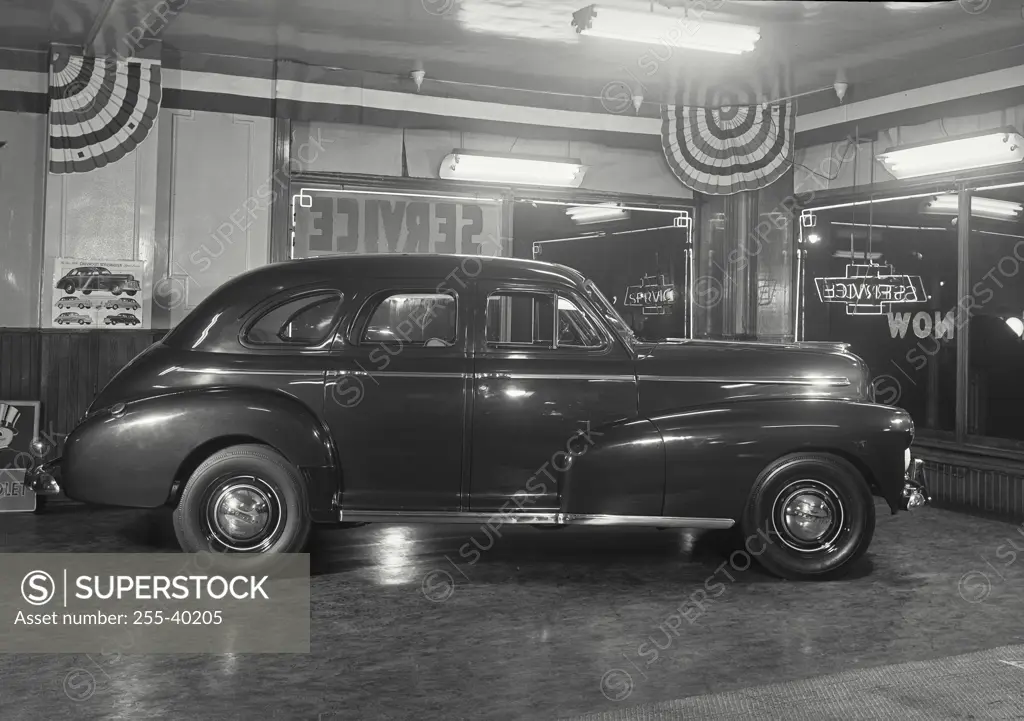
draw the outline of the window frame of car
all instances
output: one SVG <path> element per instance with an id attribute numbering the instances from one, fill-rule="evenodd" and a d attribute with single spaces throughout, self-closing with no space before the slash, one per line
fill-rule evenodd
<path id="1" fill-rule="evenodd" d="M 418 349 L 433 352 L 457 349 L 461 352 L 466 347 L 462 300 L 458 291 L 452 288 L 439 289 L 438 284 L 414 280 L 406 282 L 395 282 L 390 279 L 385 287 L 377 286 L 365 295 L 344 337 L 345 344 L 352 347 L 364 348 L 379 347 L 383 344 L 392 342 L 401 343 L 403 348 Z M 455 300 L 454 338 L 450 344 L 445 346 L 427 346 L 425 342 L 415 342 L 400 340 L 365 340 L 364 336 L 374 315 L 384 302 L 395 295 L 447 295 Z"/>
<path id="2" fill-rule="evenodd" d="M 325 354 L 329 352 L 334 340 L 339 323 L 343 320 L 348 294 L 336 287 L 317 285 L 301 288 L 293 288 L 275 295 L 255 305 L 244 313 L 239 326 L 238 339 L 239 344 L 248 350 L 276 354 L 287 352 L 299 354 Z M 326 302 L 328 296 L 334 296 L 338 301 L 328 330 L 316 343 L 290 342 L 282 340 L 266 342 L 254 342 L 247 336 L 254 326 L 270 313 L 284 306 L 308 297 L 323 296 Z M 307 310 L 310 306 L 305 306 L 291 315 L 288 320 Z"/>
<path id="3" fill-rule="evenodd" d="M 545 357 L 560 356 L 580 357 L 585 356 L 602 356 L 610 354 L 621 340 L 610 330 L 605 319 L 601 318 L 584 296 L 575 290 L 564 286 L 514 282 L 496 282 L 488 288 L 478 288 L 478 296 L 482 310 L 477 337 L 476 350 L 479 355 L 500 356 L 528 353 Z M 552 296 L 553 312 L 552 341 L 550 347 L 523 343 L 491 343 L 487 338 L 489 301 L 492 296 L 509 294 L 544 295 Z M 558 296 L 568 299 L 590 322 L 602 337 L 603 343 L 599 346 L 560 345 L 558 341 Z"/>

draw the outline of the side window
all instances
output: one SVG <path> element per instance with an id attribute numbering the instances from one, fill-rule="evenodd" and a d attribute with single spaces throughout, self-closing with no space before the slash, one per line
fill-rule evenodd
<path id="1" fill-rule="evenodd" d="M 583 311 L 569 298 L 559 295 L 557 300 L 558 308 L 558 347 L 598 348 L 605 344 L 605 338 L 596 326 L 590 316 Z"/>
<path id="2" fill-rule="evenodd" d="M 360 342 L 367 343 L 394 341 L 405 344 L 415 344 L 427 347 L 449 347 L 455 343 L 457 324 L 457 300 L 453 295 L 438 293 L 399 292 L 389 295 L 378 304 L 371 315 Z"/>
<path id="3" fill-rule="evenodd" d="M 312 346 L 324 341 L 332 328 L 334 320 L 343 298 L 341 294 L 334 292 L 324 292 L 304 295 L 276 306 L 267 311 L 250 326 L 244 338 L 249 342 L 255 344 Z"/>
<path id="4" fill-rule="evenodd" d="M 551 293 L 506 291 L 492 294 L 488 297 L 486 312 L 486 343 L 493 346 L 528 347 L 544 349 L 565 348 L 599 348 L 605 345 L 605 338 L 590 316 L 568 297 Z"/>
<path id="5" fill-rule="evenodd" d="M 500 292 L 492 294 L 488 297 L 486 311 L 486 340 L 488 345 L 505 346 L 547 348 L 553 347 L 553 294 L 545 293 L 515 292 Z"/>

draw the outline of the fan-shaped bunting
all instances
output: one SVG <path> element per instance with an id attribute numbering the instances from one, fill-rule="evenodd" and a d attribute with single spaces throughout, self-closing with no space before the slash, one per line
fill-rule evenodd
<path id="1" fill-rule="evenodd" d="M 723 195 L 766 187 L 784 174 L 791 164 L 794 136 L 794 116 L 792 100 L 781 103 L 713 108 L 669 105 L 662 107 L 662 146 L 670 168 L 683 184 L 701 193 Z"/>
<path id="2" fill-rule="evenodd" d="M 49 159 L 50 172 L 59 174 L 87 172 L 117 161 L 133 150 L 146 138 L 156 119 L 161 101 L 160 67 L 157 61 L 73 56 L 54 53 L 51 69 L 49 92 L 50 108 Z"/>

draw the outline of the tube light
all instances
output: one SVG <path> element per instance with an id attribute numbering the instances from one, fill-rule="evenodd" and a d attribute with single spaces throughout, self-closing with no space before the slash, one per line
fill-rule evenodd
<path id="1" fill-rule="evenodd" d="M 616 204 L 575 205 L 567 208 L 566 213 L 575 223 L 581 225 L 605 222 L 624 219 L 629 217 L 629 212 Z"/>
<path id="2" fill-rule="evenodd" d="M 983 218 L 998 220 L 1015 220 L 1024 210 L 1024 206 L 1020 203 L 978 196 L 972 196 L 971 201 L 971 215 Z M 959 199 L 957 194 L 941 194 L 929 201 L 926 201 L 922 209 L 922 213 L 929 214 L 958 216 Z"/>
<path id="3" fill-rule="evenodd" d="M 576 161 L 567 161 L 511 156 L 489 155 L 458 150 L 454 150 L 442 160 L 439 174 L 442 179 L 499 183 L 513 185 L 533 185 L 578 188 L 581 184 L 587 167 Z"/>
<path id="4" fill-rule="evenodd" d="M 581 35 L 654 45 L 732 54 L 736 55 L 752 51 L 760 37 L 759 27 L 710 21 L 697 17 L 691 18 L 661 13 L 628 11 L 600 6 L 592 6 L 574 14 L 574 21 Z"/>
<path id="5" fill-rule="evenodd" d="M 894 177 L 901 179 L 995 166 L 1024 160 L 1024 138 L 1014 131 L 1004 130 L 962 138 L 948 139 L 925 145 L 890 150 L 877 156 Z"/>

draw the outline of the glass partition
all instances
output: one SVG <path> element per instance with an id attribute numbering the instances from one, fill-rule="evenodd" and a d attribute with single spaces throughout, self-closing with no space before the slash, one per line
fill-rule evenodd
<path id="1" fill-rule="evenodd" d="M 805 211 L 800 226 L 801 271 L 803 291 L 801 329 L 803 339 L 844 342 L 869 365 L 876 401 L 908 409 L 919 428 L 955 431 L 957 316 L 957 259 L 956 196 L 955 192 L 939 214 L 934 211 L 932 197 L 872 198 L 867 201 Z"/>
<path id="2" fill-rule="evenodd" d="M 963 305 L 970 307 L 967 434 L 1024 442 L 1024 340 L 1024 246 L 1024 184 L 999 188 L 978 188 L 972 194 L 969 245 L 969 297 Z"/>

